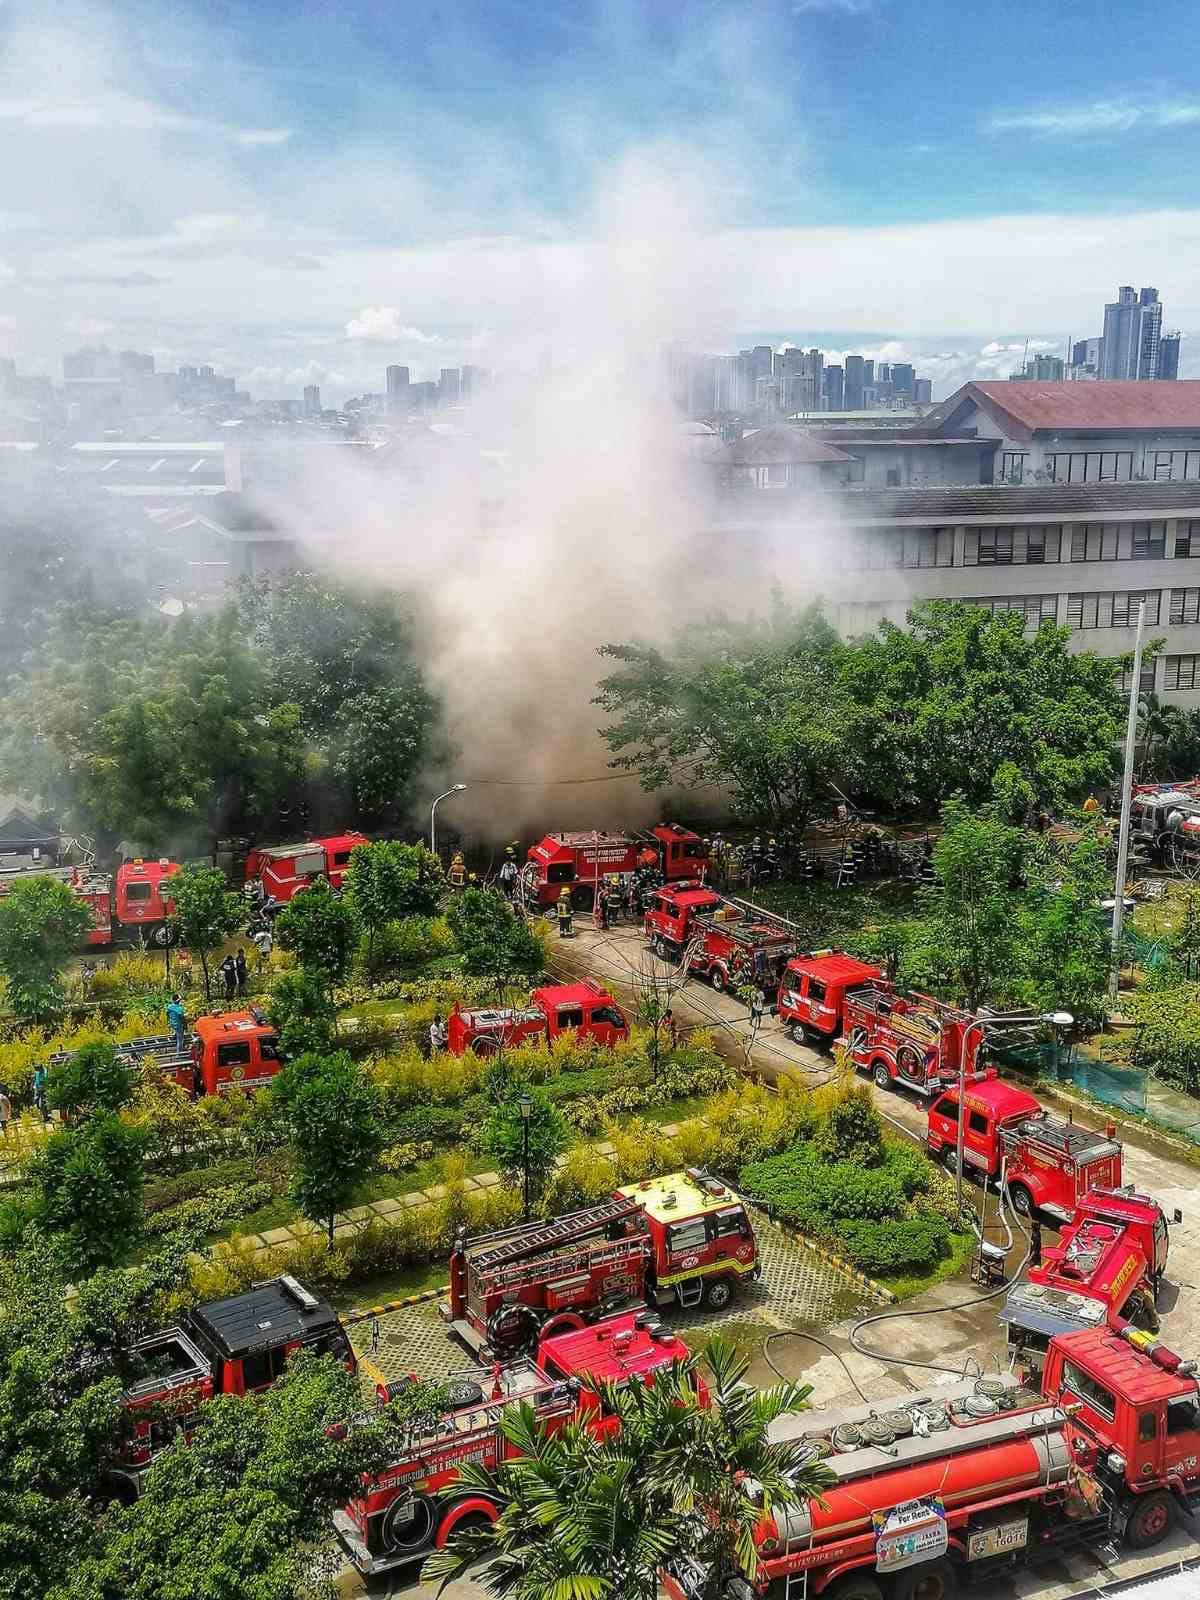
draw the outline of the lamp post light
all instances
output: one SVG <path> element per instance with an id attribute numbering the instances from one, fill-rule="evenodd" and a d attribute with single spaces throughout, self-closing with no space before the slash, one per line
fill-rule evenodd
<path id="1" fill-rule="evenodd" d="M 532 1105 L 531 1097 L 523 1092 L 518 1101 L 522 1125 L 523 1193 L 525 1222 L 530 1221 L 530 1178 L 529 1155 L 529 1122 Z"/>
<path id="2" fill-rule="evenodd" d="M 436 856 L 436 811 L 440 802 L 454 794 L 464 791 L 468 786 L 463 783 L 456 783 L 449 789 L 435 798 L 432 802 L 430 816 L 430 852 Z"/>
<path id="3" fill-rule="evenodd" d="M 967 1063 L 970 1056 L 969 1041 L 974 1030 L 979 1030 L 980 1037 L 976 1052 L 982 1047 L 984 1030 L 992 1027 L 1019 1026 L 1039 1021 L 1058 1027 L 1070 1026 L 1075 1020 L 1070 1013 L 1060 1010 L 1049 1013 L 999 1013 L 974 1020 L 964 1031 L 961 1044 L 958 1078 L 957 1128 L 956 1149 L 956 1208 L 961 1216 L 963 1201 L 965 1116 L 965 1094 Z"/>

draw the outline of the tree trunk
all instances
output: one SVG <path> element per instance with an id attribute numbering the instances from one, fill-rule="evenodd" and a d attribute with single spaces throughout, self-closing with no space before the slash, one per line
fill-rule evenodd
<path id="1" fill-rule="evenodd" d="M 211 1004 L 211 992 L 210 975 L 207 960 L 207 953 L 202 948 L 201 953 L 201 959 L 205 988 L 206 1003 Z"/>
<path id="2" fill-rule="evenodd" d="M 328 1220 L 328 1247 L 331 1251 L 334 1246 L 334 1233 L 336 1217 L 336 1213 L 331 1213 Z"/>

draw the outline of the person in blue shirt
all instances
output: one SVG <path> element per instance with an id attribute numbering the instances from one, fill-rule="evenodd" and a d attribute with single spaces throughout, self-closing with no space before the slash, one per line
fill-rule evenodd
<path id="1" fill-rule="evenodd" d="M 186 1015 L 178 994 L 173 994 L 170 1003 L 165 1007 L 168 1026 L 174 1037 L 176 1048 L 182 1053 L 186 1048 L 185 1034 L 186 1030 Z"/>
<path id="2" fill-rule="evenodd" d="M 32 1094 L 34 1106 L 42 1116 L 45 1123 L 50 1121 L 46 1095 L 47 1070 L 44 1064 L 40 1063 L 34 1069 L 32 1084 Z"/>

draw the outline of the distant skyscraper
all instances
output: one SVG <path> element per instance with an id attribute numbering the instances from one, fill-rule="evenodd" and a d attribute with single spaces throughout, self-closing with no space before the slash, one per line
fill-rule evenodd
<path id="1" fill-rule="evenodd" d="M 1159 347 L 1163 309 L 1156 288 L 1144 287 L 1137 293 L 1132 286 L 1120 286 L 1117 301 L 1105 305 L 1100 374 L 1104 379 L 1153 380 L 1159 376 Z"/>
<path id="2" fill-rule="evenodd" d="M 438 388 L 438 394 L 440 402 L 445 405 L 457 405 L 461 398 L 461 377 L 460 370 L 456 368 L 442 368 L 440 372 Z"/>
<path id="3" fill-rule="evenodd" d="M 844 408 L 848 410 L 862 410 L 864 403 L 864 358 L 860 355 L 846 355 L 844 366 L 845 375 L 844 388 Z"/>
<path id="4" fill-rule="evenodd" d="M 916 377 L 913 383 L 913 393 L 912 397 L 915 404 L 932 404 L 932 379 Z"/>
<path id="5" fill-rule="evenodd" d="M 832 363 L 824 368 L 823 383 L 824 408 L 828 411 L 840 411 L 845 408 L 844 367 Z"/>
<path id="6" fill-rule="evenodd" d="M 308 417 L 317 417 L 322 412 L 319 385 L 312 384 L 304 387 L 303 394 L 303 401 L 304 415 Z"/>
<path id="7" fill-rule="evenodd" d="M 409 397 L 410 375 L 408 366 L 389 365 L 386 369 L 387 410 L 393 414 L 405 414 L 409 408 Z"/>
<path id="8" fill-rule="evenodd" d="M 1182 334 L 1176 331 L 1161 335 L 1159 343 L 1158 376 L 1160 380 L 1178 380 L 1180 351 Z"/>
<path id="9" fill-rule="evenodd" d="M 891 367 L 891 379 L 896 397 L 911 400 L 913 396 L 914 372 L 913 365 L 906 363 L 893 363 Z"/>

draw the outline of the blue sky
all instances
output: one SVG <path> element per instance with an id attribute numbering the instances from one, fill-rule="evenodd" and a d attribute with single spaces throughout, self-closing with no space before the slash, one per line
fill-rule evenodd
<path id="1" fill-rule="evenodd" d="M 611 0 L 313 4 L 306 0 L 55 7 L 0 3 L 0 346 L 31 366 L 86 338 L 145 344 L 167 360 L 207 354 L 286 387 L 309 366 L 354 385 L 385 358 L 426 364 L 513 354 L 538 311 L 528 280 L 567 300 L 591 274 L 596 239 L 629 255 L 668 255 L 677 280 L 657 285 L 663 333 L 722 348 L 751 336 L 885 344 L 941 361 L 942 383 L 1011 363 L 1007 346 L 1098 331 L 1100 307 L 1119 281 L 1159 285 L 1172 323 L 1200 324 L 1194 174 L 1200 154 L 1200 67 L 1170 43 L 1193 38 L 1195 6 L 1166 0 L 1145 24 L 1125 7 L 1016 1 L 996 8 L 893 0 Z"/>

